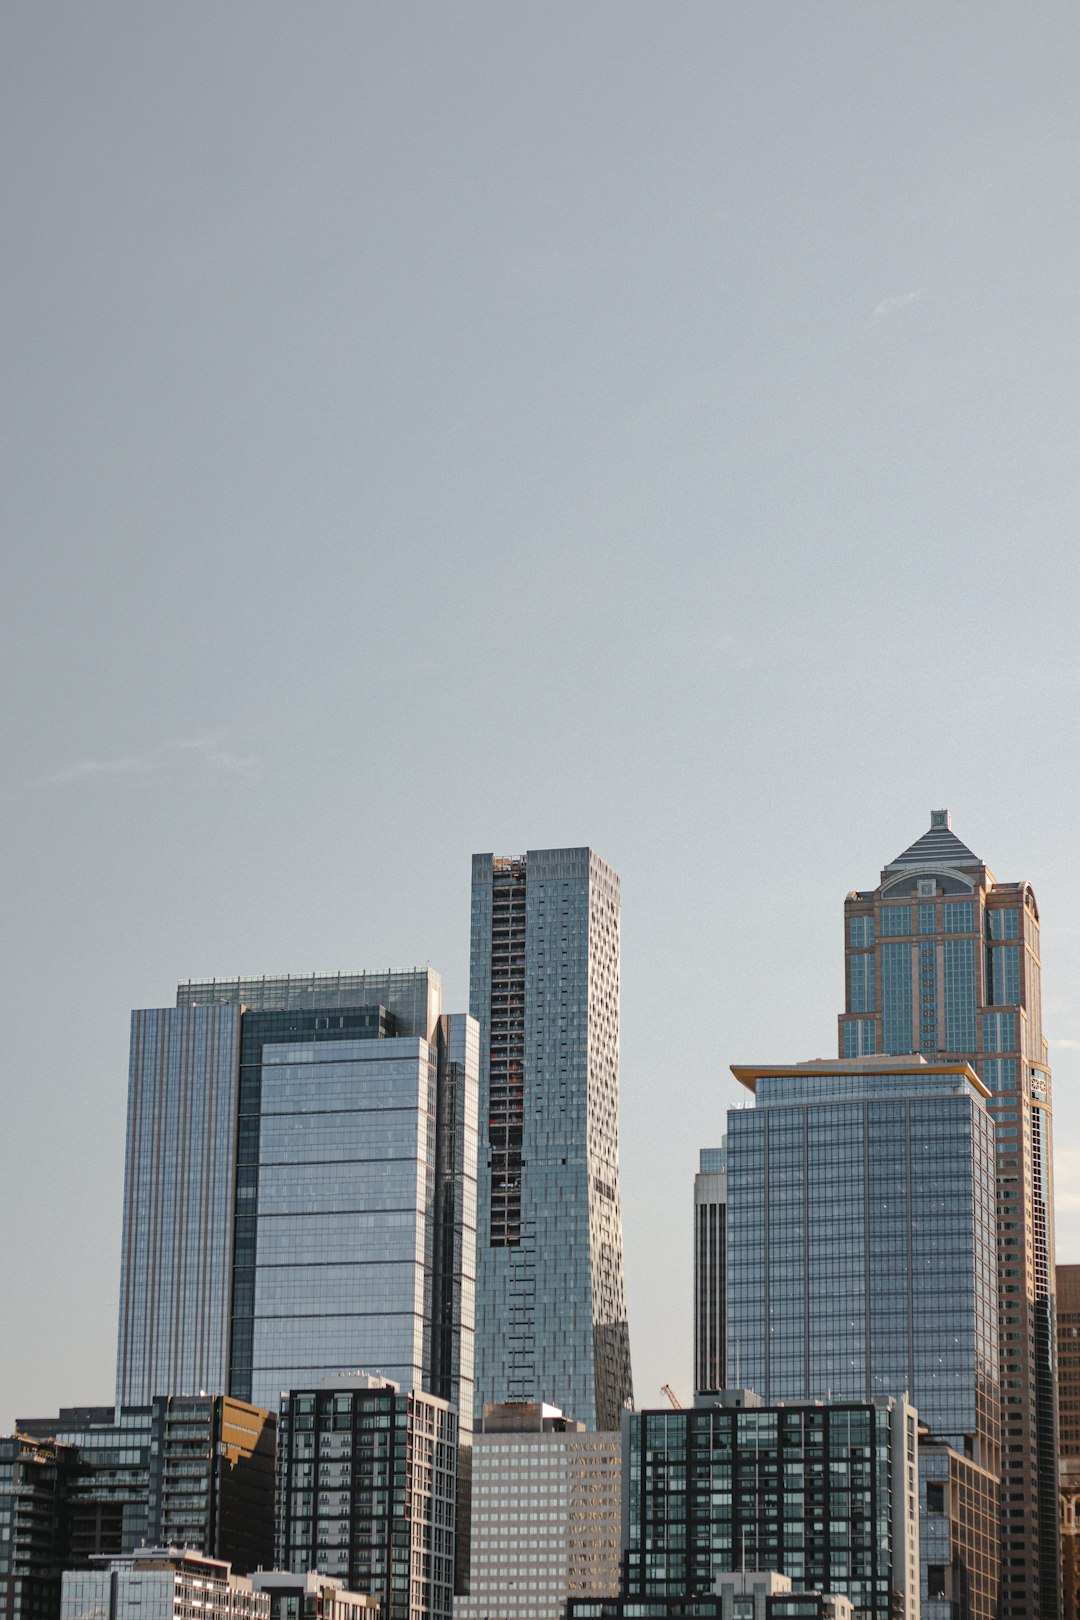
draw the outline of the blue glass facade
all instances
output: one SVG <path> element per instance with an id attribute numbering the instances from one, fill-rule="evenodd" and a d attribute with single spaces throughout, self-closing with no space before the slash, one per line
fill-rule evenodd
<path id="1" fill-rule="evenodd" d="M 134 1014 L 118 1383 L 130 1403 L 204 1387 L 275 1408 L 281 1391 L 347 1368 L 366 1367 L 450 1401 L 471 1428 L 474 1289 L 478 1031 L 471 1018 L 441 1016 L 439 977 L 427 969 L 413 972 L 181 985 L 177 1009 Z"/>
<path id="2" fill-rule="evenodd" d="M 756 1108 L 728 1114 L 729 1277 L 728 1282 L 728 1342 L 740 1344 L 741 1379 L 769 1401 L 796 1399 L 873 1399 L 907 1392 L 936 1437 L 960 1448 L 975 1443 L 985 1466 L 996 1466 L 998 1437 L 993 1126 L 979 1087 L 963 1069 L 828 1073 L 812 1068 L 792 1073 L 759 1073 Z"/>
<path id="3" fill-rule="evenodd" d="M 913 1006 L 912 947 L 908 943 L 891 942 L 881 946 L 881 963 L 883 1051 L 892 1054 L 907 1054 L 913 1050 Z M 853 1011 L 866 1010 L 853 1007 Z"/>
<path id="4" fill-rule="evenodd" d="M 189 1006 L 132 1013 L 124 1194 L 116 1402 L 145 1405 L 156 1395 L 224 1391 L 227 1365 L 240 1013 L 236 1006 Z"/>
<path id="5" fill-rule="evenodd" d="M 422 1389 L 430 1356 L 434 1173 L 435 1055 L 424 1040 L 409 1038 L 263 1047 L 252 1382 L 252 1399 L 275 1408 L 282 1391 L 306 1385 L 349 1366 L 377 1369 L 407 1389 Z"/>
<path id="6" fill-rule="evenodd" d="M 478 1172 L 476 1408 L 509 1400 L 543 1400 L 590 1428 L 616 1428 L 632 1389 L 623 1274 L 618 1162 L 619 1050 L 619 886 L 617 876 L 589 849 L 534 851 L 509 861 L 478 854 L 473 859 L 470 1007 L 480 1026 L 480 1146 Z"/>

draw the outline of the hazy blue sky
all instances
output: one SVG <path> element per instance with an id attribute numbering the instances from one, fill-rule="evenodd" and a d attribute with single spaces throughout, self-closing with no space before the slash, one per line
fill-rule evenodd
<path id="1" fill-rule="evenodd" d="M 112 1398 L 129 1008 L 169 1002 L 179 976 L 435 964 L 452 1010 L 466 1005 L 470 852 L 591 842 L 623 883 L 623 1200 L 632 1348 L 639 1404 L 690 1385 L 691 1185 L 698 1147 L 718 1143 L 736 1088 L 728 1063 L 832 1054 L 842 995 L 842 902 L 950 806 L 956 830 L 1003 879 L 1030 878 L 1042 905 L 1047 1024 L 1056 1071 L 1059 1258 L 1080 1260 L 1080 842 L 1077 838 L 1080 14 L 1074 5 L 796 3 L 560 4 L 37 4 L 7 6 L 0 28 L 0 150 L 3 156 L 2 356 L 4 1010 L 0 1419 Z"/>

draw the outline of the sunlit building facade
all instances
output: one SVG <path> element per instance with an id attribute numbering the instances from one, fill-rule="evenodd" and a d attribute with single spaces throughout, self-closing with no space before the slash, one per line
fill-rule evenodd
<path id="1" fill-rule="evenodd" d="M 472 1550 L 469 1594 L 454 1601 L 455 1620 L 562 1620 L 568 1599 L 618 1591 L 620 1576 L 621 1488 L 621 1437 L 619 1431 L 587 1432 L 553 1407 L 528 1401 L 485 1409 L 482 1432 L 474 1437 L 472 1456 Z"/>

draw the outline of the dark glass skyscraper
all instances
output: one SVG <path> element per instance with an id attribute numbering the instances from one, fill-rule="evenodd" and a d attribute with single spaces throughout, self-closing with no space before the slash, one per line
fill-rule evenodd
<path id="1" fill-rule="evenodd" d="M 700 1150 L 699 1169 L 694 1183 L 694 1394 L 718 1392 L 727 1386 L 726 1330 L 727 1234 L 726 1154 L 723 1147 Z"/>
<path id="2" fill-rule="evenodd" d="M 932 811 L 931 828 L 883 869 L 876 889 L 850 892 L 845 902 L 846 1011 L 839 1017 L 842 1055 L 915 1053 L 970 1063 L 992 1094 L 989 1106 L 995 1122 L 1002 1407 L 1002 1620 L 1055 1620 L 1059 1613 L 1059 1547 L 1056 1451 L 1053 1203 L 1051 1149 L 1051 1079 L 1042 1027 L 1040 924 L 1035 896 L 1029 882 L 1001 882 L 952 831 L 948 811 Z"/>
<path id="3" fill-rule="evenodd" d="M 447 1399 L 471 1426 L 478 1032 L 471 1018 L 441 1015 L 438 975 L 424 971 L 189 983 L 179 986 L 176 1008 L 133 1013 L 118 1358 L 118 1401 L 143 1405 L 157 1395 L 223 1391 L 276 1408 L 280 1392 L 346 1368 L 365 1367 Z"/>
<path id="4" fill-rule="evenodd" d="M 590 849 L 536 850 L 514 859 L 473 856 L 470 1009 L 480 1026 L 480 1153 L 478 1169 L 476 1411 L 509 1400 L 544 1401 L 558 1406 L 592 1429 L 616 1429 L 632 1391 L 623 1273 L 618 1161 L 620 900 L 618 877 Z"/>

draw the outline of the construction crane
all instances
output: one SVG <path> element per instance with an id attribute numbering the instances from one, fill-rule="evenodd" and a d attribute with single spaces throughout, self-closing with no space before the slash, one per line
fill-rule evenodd
<path id="1" fill-rule="evenodd" d="M 665 1383 L 661 1388 L 660 1393 L 667 1396 L 673 1410 L 683 1410 L 683 1405 L 671 1388 L 669 1384 Z"/>

